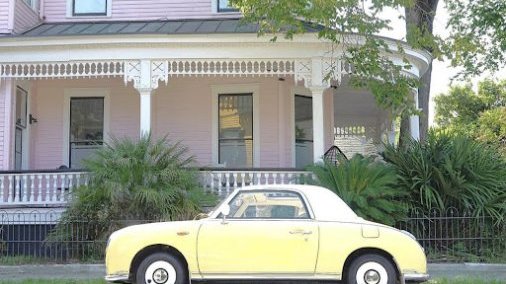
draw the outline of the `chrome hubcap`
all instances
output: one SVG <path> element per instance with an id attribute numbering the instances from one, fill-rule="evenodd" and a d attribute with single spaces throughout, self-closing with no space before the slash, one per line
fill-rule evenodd
<path id="1" fill-rule="evenodd" d="M 168 278 L 168 274 L 166 270 L 160 268 L 155 270 L 152 277 L 154 282 L 158 284 L 163 284 L 163 283 L 167 282 Z"/>
<path id="2" fill-rule="evenodd" d="M 151 284 L 175 284 L 177 276 L 175 268 L 169 262 L 160 260 L 162 261 L 157 261 L 149 265 L 145 272 L 144 277 L 144 283 Z"/>
<path id="3" fill-rule="evenodd" d="M 369 270 L 365 273 L 364 278 L 365 283 L 370 284 L 377 284 L 380 282 L 381 278 L 378 272 L 374 270 Z"/>

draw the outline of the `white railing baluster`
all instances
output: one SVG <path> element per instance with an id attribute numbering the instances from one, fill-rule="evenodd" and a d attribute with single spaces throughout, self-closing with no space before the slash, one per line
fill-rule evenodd
<path id="1" fill-rule="evenodd" d="M 14 189 L 14 193 L 15 199 L 14 197 L 14 202 L 20 203 L 20 197 L 21 193 L 20 184 L 20 176 L 16 175 L 14 175 L 14 184 L 15 182 Z"/>
<path id="2" fill-rule="evenodd" d="M 31 175 L 29 176 L 30 180 L 30 197 L 28 201 L 33 202 L 35 198 L 35 175 Z"/>
<path id="3" fill-rule="evenodd" d="M 60 179 L 59 196 L 57 196 L 57 200 L 60 201 L 64 201 L 65 197 L 64 198 L 65 193 L 66 183 L 66 179 L 67 175 L 65 174 L 61 174 L 59 178 Z"/>
<path id="4" fill-rule="evenodd" d="M 48 174 L 45 175 L 46 182 L 46 186 L 44 190 L 44 194 L 46 203 L 51 201 L 52 197 L 51 196 L 51 192 L 50 177 L 52 177 Z"/>
<path id="5" fill-rule="evenodd" d="M 38 180 L 37 191 L 37 197 L 36 199 L 37 203 L 42 203 L 43 199 L 42 198 L 42 191 L 43 175 L 37 175 Z"/>
<path id="6" fill-rule="evenodd" d="M 14 192 L 14 188 L 13 179 L 12 181 L 13 176 L 12 175 L 8 175 L 6 176 L 7 180 L 7 184 L 8 190 L 7 188 L 8 196 L 8 201 L 9 203 L 13 203 L 14 201 L 14 196 L 15 196 Z"/>
<path id="7" fill-rule="evenodd" d="M 57 174 L 53 174 L 52 176 L 53 180 L 53 186 L 51 192 L 51 197 L 50 201 L 53 202 L 55 202 L 57 199 L 57 194 L 58 180 L 58 176 Z"/>
<path id="8" fill-rule="evenodd" d="M 27 175 L 23 175 L 21 180 L 21 185 L 20 187 L 22 192 L 21 197 L 20 203 L 21 202 L 27 202 L 28 200 L 28 192 L 29 188 L 28 183 L 28 177 Z"/>

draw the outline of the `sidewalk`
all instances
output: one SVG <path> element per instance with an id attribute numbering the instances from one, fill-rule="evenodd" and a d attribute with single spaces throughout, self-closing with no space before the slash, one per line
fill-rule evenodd
<path id="1" fill-rule="evenodd" d="M 0 279 L 5 280 L 42 279 L 102 279 L 105 274 L 105 267 L 101 264 L 69 264 L 67 265 L 34 265 L 12 266 L 0 266 Z M 429 265 L 429 272 L 432 278 L 454 278 L 458 277 L 467 278 L 471 277 L 473 278 L 503 280 L 506 284 L 506 264 L 476 264 L 470 263 L 456 264 L 434 263 Z"/>

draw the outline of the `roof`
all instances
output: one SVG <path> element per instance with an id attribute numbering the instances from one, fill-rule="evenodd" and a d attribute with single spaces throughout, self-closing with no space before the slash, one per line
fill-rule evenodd
<path id="1" fill-rule="evenodd" d="M 266 185 L 255 185 L 238 188 L 223 201 L 222 205 L 231 201 L 237 191 L 246 191 L 265 190 L 269 191 L 284 190 L 290 190 L 302 193 L 309 202 L 310 207 L 315 219 L 321 221 L 349 221 L 354 222 L 360 219 L 342 199 L 330 190 L 324 187 L 311 185 L 291 184 L 286 185 L 276 184 L 268 184 Z M 216 208 L 217 210 L 211 214 L 211 218 L 216 218 L 220 212 L 219 208 Z"/>
<path id="2" fill-rule="evenodd" d="M 242 22 L 240 18 L 235 19 L 201 19 L 179 20 L 138 21 L 118 21 L 96 22 L 74 22 L 52 23 L 44 23 L 34 28 L 16 36 L 17 37 L 66 36 L 107 35 L 126 34 L 213 34 L 236 33 L 257 33 L 259 30 L 259 24 L 247 23 Z M 307 23 L 307 32 L 318 32 L 319 28 Z"/>

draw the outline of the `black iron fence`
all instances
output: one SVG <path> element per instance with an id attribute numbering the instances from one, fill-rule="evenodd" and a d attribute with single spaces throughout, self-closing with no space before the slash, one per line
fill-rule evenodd
<path id="1" fill-rule="evenodd" d="M 69 222 L 58 222 L 61 213 L 51 211 L 47 212 L 34 211 L 29 213 L 0 211 L 0 264 L 46 263 L 103 262 L 106 243 L 106 238 L 96 240 L 97 231 L 102 229 L 101 224 L 94 220 L 81 220 Z M 427 214 L 420 212 L 414 213 L 412 217 L 398 224 L 398 228 L 408 231 L 415 235 L 420 243 L 424 247 L 430 262 L 461 262 L 465 261 L 476 262 L 506 262 L 506 224 L 493 224 L 492 218 L 485 216 L 472 216 L 460 213 L 455 210 L 451 209 L 444 212 L 433 210 Z M 130 221 L 126 223 L 116 222 L 125 226 L 135 223 L 146 223 L 150 221 Z"/>
<path id="2" fill-rule="evenodd" d="M 425 250 L 429 260 L 433 262 L 506 262 L 506 222 L 496 223 L 496 219 L 489 216 L 480 215 L 476 216 L 466 212 L 460 213 L 456 208 L 450 208 L 443 211 L 437 209 L 433 209 L 428 212 L 413 212 L 410 218 L 403 222 L 399 222 L 397 228 L 411 232 L 414 235 Z"/>

